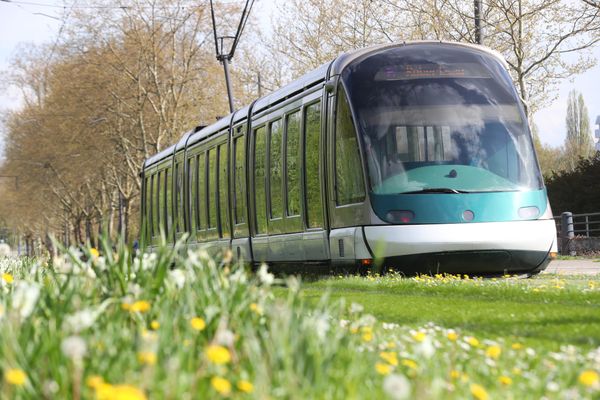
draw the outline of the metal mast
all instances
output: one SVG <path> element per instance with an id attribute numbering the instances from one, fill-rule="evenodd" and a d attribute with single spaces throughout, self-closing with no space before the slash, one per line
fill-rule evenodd
<path id="1" fill-rule="evenodd" d="M 481 45 L 483 37 L 482 38 L 481 16 L 481 9 L 482 7 L 481 0 L 474 0 L 474 11 L 475 33 L 475 39 L 476 43 Z"/>
<path id="2" fill-rule="evenodd" d="M 247 0 L 241 15 L 240 21 L 236 31 L 235 36 L 218 36 L 217 30 L 213 2 L 214 1 L 210 0 L 211 11 L 216 55 L 217 60 L 223 64 L 224 69 L 225 79 L 228 96 L 230 112 L 234 112 L 234 100 L 232 91 L 228 65 L 233 57 L 241 36 L 246 24 L 254 2 L 254 0 Z M 225 40 L 233 40 L 230 50 L 226 52 L 225 47 Z"/>

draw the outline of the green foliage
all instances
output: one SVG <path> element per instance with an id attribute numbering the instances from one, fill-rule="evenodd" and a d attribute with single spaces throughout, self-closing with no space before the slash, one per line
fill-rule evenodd
<path id="1" fill-rule="evenodd" d="M 596 153 L 594 157 L 586 159 L 580 159 L 573 171 L 563 171 L 553 174 L 546 182 L 549 197 L 555 216 L 565 211 L 570 211 L 574 213 L 584 213 L 597 212 L 600 206 L 600 187 L 599 183 L 600 175 L 600 153 Z"/>
<path id="2" fill-rule="evenodd" d="M 382 299 L 389 310 L 410 310 L 418 303 L 408 303 L 398 292 L 387 298 L 378 297 L 379 290 L 399 285 L 398 291 L 423 289 L 420 310 L 429 305 L 433 310 L 444 302 L 469 319 L 468 308 L 479 304 L 465 296 L 462 303 L 452 306 L 448 300 L 452 293 L 473 294 L 473 298 L 512 296 L 524 289 L 515 280 L 475 281 L 452 277 L 405 279 L 398 276 L 358 278 L 312 284 L 305 293 L 297 278 L 277 279 L 262 266 L 255 275 L 241 265 L 215 261 L 203 250 L 184 252 L 180 242 L 173 248 L 163 245 L 154 253 L 134 256 L 122 245 L 115 252 L 105 240 L 101 251 L 68 249 L 52 261 L 0 259 L 0 390 L 3 398 L 26 399 L 53 398 L 139 399 L 220 398 L 348 399 L 353 398 L 459 398 L 491 396 L 495 398 L 567 397 L 594 398 L 599 392 L 600 352 L 571 346 L 552 351 L 544 347 L 528 347 L 520 337 L 497 338 L 497 332 L 476 339 L 465 322 L 455 329 L 413 319 L 381 313 L 381 321 L 367 312 Z M 574 295 L 572 290 L 539 294 L 542 299 L 558 304 L 573 301 L 569 318 L 594 318 L 581 312 L 581 303 L 586 301 L 588 309 L 598 302 L 598 286 L 590 286 Z M 370 286 L 372 296 L 362 296 L 367 308 L 335 299 L 340 283 L 346 284 L 346 293 Z"/>
<path id="3" fill-rule="evenodd" d="M 565 155 L 568 169 L 572 170 L 576 168 L 579 158 L 587 158 L 593 155 L 594 151 L 594 145 L 590 128 L 588 111 L 582 95 L 573 89 L 569 94 L 566 119 L 566 128 L 567 132 L 565 142 Z"/>

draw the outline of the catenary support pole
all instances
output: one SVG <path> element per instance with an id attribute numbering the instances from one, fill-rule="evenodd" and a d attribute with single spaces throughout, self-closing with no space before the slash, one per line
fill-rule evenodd
<path id="1" fill-rule="evenodd" d="M 482 44 L 482 40 L 481 15 L 481 0 L 474 0 L 474 11 L 475 33 L 475 41 L 476 43 L 481 45 Z"/>

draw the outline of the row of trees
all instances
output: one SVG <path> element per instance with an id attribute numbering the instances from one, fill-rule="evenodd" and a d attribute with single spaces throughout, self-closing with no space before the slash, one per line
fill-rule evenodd
<path id="1" fill-rule="evenodd" d="M 593 139 L 588 110 L 585 104 L 582 94 L 573 90 L 569 94 L 567 105 L 567 110 L 565 119 L 566 135 L 563 146 L 556 148 L 545 145 L 543 145 L 534 127 L 536 149 L 541 168 L 546 178 L 550 178 L 555 175 L 565 172 L 571 172 L 578 168 L 579 160 L 587 160 L 595 155 L 595 147 Z"/>
<path id="2" fill-rule="evenodd" d="M 19 53 L 11 68 L 12 83 L 23 90 L 25 102 L 21 109 L 4 115 L 6 149 L 0 175 L 19 176 L 19 188 L 0 193 L 0 219 L 30 238 L 54 234 L 68 241 L 94 240 L 98 231 L 119 232 L 130 238 L 136 235 L 140 182 L 137 175 L 144 159 L 175 142 L 182 132 L 226 114 L 228 109 L 221 68 L 214 58 L 210 14 L 206 5 L 191 6 L 183 0 L 134 0 L 121 4 L 100 0 L 85 4 L 103 7 L 79 8 L 76 2 L 66 6 L 62 30 L 53 43 Z M 341 52 L 380 43 L 427 39 L 475 42 L 472 3 L 459 0 L 425 0 L 417 4 L 407 0 L 294 0 L 282 2 L 272 18 L 273 26 L 249 25 L 231 72 L 238 107 L 258 96 L 257 75 L 262 74 L 262 94 L 336 57 Z M 600 10 L 594 2 L 562 0 L 483 0 L 484 44 L 504 54 L 519 93 L 527 105 L 528 116 L 554 100 L 557 83 L 594 65 L 589 49 L 600 40 Z M 217 3 L 218 25 L 235 27 L 239 13 L 232 2 Z"/>

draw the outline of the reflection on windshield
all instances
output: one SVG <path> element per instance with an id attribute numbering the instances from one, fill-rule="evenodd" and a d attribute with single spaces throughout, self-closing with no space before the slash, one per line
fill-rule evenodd
<path id="1" fill-rule="evenodd" d="M 541 181 L 527 127 L 514 91 L 506 73 L 497 61 L 478 51 L 448 46 L 436 47 L 436 52 L 426 51 L 431 45 L 414 45 L 385 51 L 349 67 L 342 74 L 358 120 L 372 191 L 379 194 L 390 194 L 420 191 L 427 194 L 427 189 L 444 188 L 459 191 L 507 191 L 540 188 Z M 418 76 L 413 78 L 415 69 L 405 65 L 418 65 Z M 426 68 L 422 65 L 444 66 Z"/>

